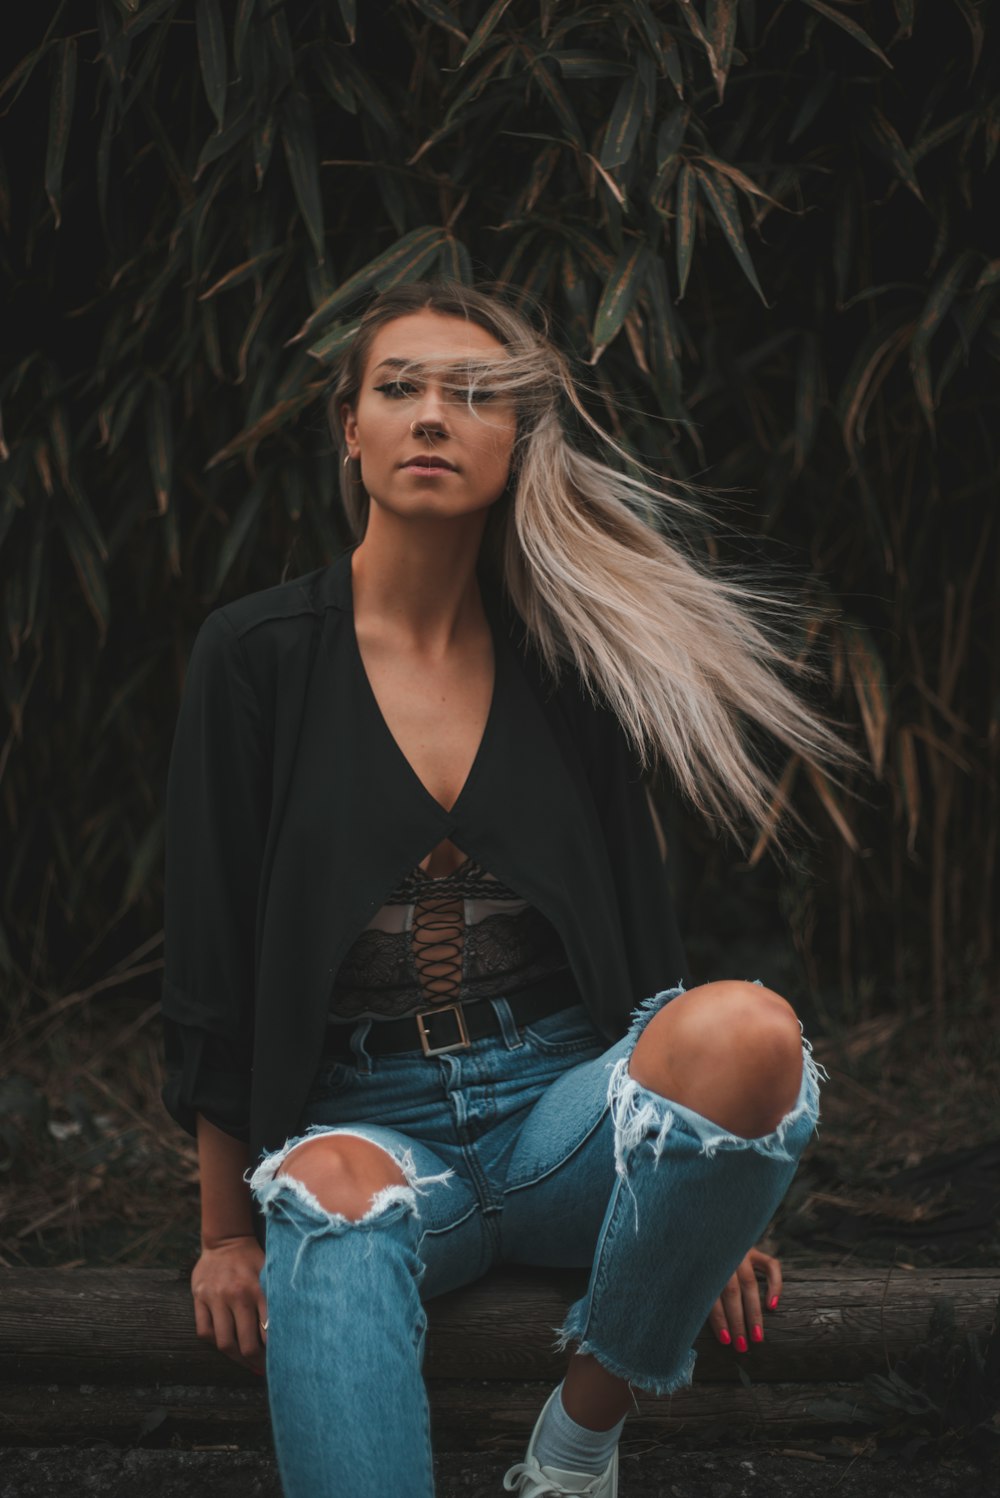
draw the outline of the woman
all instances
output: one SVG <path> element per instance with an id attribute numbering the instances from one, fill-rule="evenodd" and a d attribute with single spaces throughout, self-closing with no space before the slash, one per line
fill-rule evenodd
<path id="1" fill-rule="evenodd" d="M 789 661 L 775 632 L 748 613 L 746 588 L 707 572 L 638 516 L 655 506 L 695 507 L 579 452 L 565 436 L 566 415 L 592 426 L 557 349 L 499 299 L 455 285 L 410 284 L 381 295 L 363 318 L 330 400 L 355 546 L 331 566 L 214 611 L 193 649 L 171 761 L 167 810 L 166 967 L 167 1108 L 199 1140 L 203 1250 L 191 1277 L 198 1334 L 240 1362 L 267 1372 L 277 1456 L 286 1495 L 425 1498 L 434 1491 L 422 1362 L 426 1300 L 503 1262 L 590 1267 L 590 1285 L 558 1333 L 570 1360 L 505 1488 L 521 1496 L 617 1493 L 617 1445 L 634 1386 L 664 1394 L 691 1382 L 694 1336 L 706 1320 L 737 1356 L 764 1336 L 757 1270 L 766 1275 L 769 1309 L 781 1293 L 779 1262 L 753 1247 L 786 1190 L 818 1116 L 818 1070 L 790 1003 L 758 982 L 735 979 L 690 987 L 642 769 L 658 758 L 693 805 L 722 826 L 766 815 L 772 788 L 748 750 L 743 719 L 825 766 L 855 762 L 853 753 L 777 674 Z"/>

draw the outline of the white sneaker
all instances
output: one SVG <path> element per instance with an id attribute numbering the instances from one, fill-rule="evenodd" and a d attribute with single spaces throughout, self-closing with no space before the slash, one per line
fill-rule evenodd
<path id="1" fill-rule="evenodd" d="M 576 1473 L 548 1466 L 540 1466 L 534 1454 L 535 1441 L 548 1406 L 559 1393 L 558 1386 L 550 1395 L 537 1420 L 523 1461 L 512 1466 L 503 1477 L 504 1491 L 516 1493 L 518 1498 L 562 1498 L 566 1495 L 583 1495 L 587 1498 L 618 1498 L 618 1450 L 617 1445 L 606 1470 L 599 1475 Z"/>

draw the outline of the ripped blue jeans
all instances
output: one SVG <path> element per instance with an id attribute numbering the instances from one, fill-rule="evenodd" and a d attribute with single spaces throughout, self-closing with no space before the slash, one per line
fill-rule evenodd
<path id="1" fill-rule="evenodd" d="M 336 1062 L 319 1071 L 297 1137 L 259 1162 L 250 1182 L 266 1218 L 266 1254 L 262 1280 L 268 1303 L 267 1379 L 275 1447 L 286 1498 L 432 1498 L 434 1490 L 427 1397 L 421 1373 L 426 1323 L 424 1301 L 473 1280 L 500 1262 L 590 1269 L 588 1288 L 554 1332 L 557 1347 L 575 1346 L 639 1389 L 665 1395 L 690 1384 L 696 1356 L 692 1345 L 722 1287 L 766 1227 L 789 1185 L 819 1117 L 819 1068 L 804 1037 L 802 1081 L 796 1103 L 771 1134 L 749 1140 L 726 1132 L 703 1116 L 642 1087 L 629 1075 L 628 1060 L 640 1032 L 658 1010 L 684 990 L 682 985 L 647 999 L 635 1012 L 629 1033 L 609 1049 L 579 1004 L 518 1029 L 505 999 L 493 999 L 503 1032 L 455 1052 L 426 1058 L 421 1051 L 371 1057 L 363 1046 L 371 1021 L 359 1021 L 350 1040 L 357 1063 Z M 379 1191 L 358 1221 L 326 1210 L 293 1174 L 275 1174 L 290 1149 L 317 1132 L 360 1135 L 389 1152 L 406 1181 Z"/>

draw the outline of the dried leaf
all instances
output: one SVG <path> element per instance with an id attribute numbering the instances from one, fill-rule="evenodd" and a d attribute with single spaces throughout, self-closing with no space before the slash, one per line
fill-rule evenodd
<path id="1" fill-rule="evenodd" d="M 777 826 L 789 807 L 792 788 L 801 760 L 797 754 L 792 754 L 785 764 L 753 847 L 747 861 L 747 868 L 753 868 L 759 863 L 772 839 Z"/>
<path id="2" fill-rule="evenodd" d="M 720 103 L 723 99 L 726 82 L 732 59 L 738 12 L 737 0 L 708 0 L 707 13 L 707 29 L 716 61 L 716 67 L 713 71 Z"/>
<path id="3" fill-rule="evenodd" d="M 882 779 L 891 712 L 888 692 L 886 667 L 867 630 L 858 623 L 845 628 L 848 664 L 868 744 L 874 774 L 877 779 Z"/>
<path id="4" fill-rule="evenodd" d="M 898 780 L 907 821 L 907 851 L 913 858 L 921 810 L 921 796 L 919 770 L 912 727 L 905 724 L 896 734 L 897 766 Z"/>
<path id="5" fill-rule="evenodd" d="M 677 200 L 675 230 L 675 243 L 678 278 L 678 301 L 684 297 L 691 264 L 696 220 L 697 177 L 694 168 L 686 160 L 681 167 L 678 178 L 676 194 Z"/>
<path id="6" fill-rule="evenodd" d="M 806 762 L 805 767 L 806 773 L 823 806 L 847 845 L 855 855 L 861 853 L 860 845 L 843 811 L 829 782 L 818 767 L 811 762 Z"/>

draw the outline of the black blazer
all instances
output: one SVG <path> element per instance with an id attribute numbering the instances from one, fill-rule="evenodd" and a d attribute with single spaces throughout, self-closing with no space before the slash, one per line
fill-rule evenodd
<path id="1" fill-rule="evenodd" d="M 163 993 L 167 1071 L 164 1101 L 173 1118 L 194 1134 L 197 1112 L 251 1145 L 251 1160 L 294 1134 L 322 1048 L 331 987 L 343 955 L 400 878 L 446 836 L 541 911 L 559 932 L 585 1006 L 609 1043 L 623 1035 L 638 1001 L 689 978 L 644 787 L 623 734 L 611 712 L 591 704 L 571 666 L 557 688 L 525 645 L 522 622 L 485 577 L 479 578 L 495 644 L 496 688 L 480 751 L 454 808 L 448 813 L 427 793 L 391 736 L 367 679 L 355 639 L 349 550 L 331 565 L 219 608 L 206 617 L 193 646 L 172 748 L 166 798 L 165 970 Z"/>

